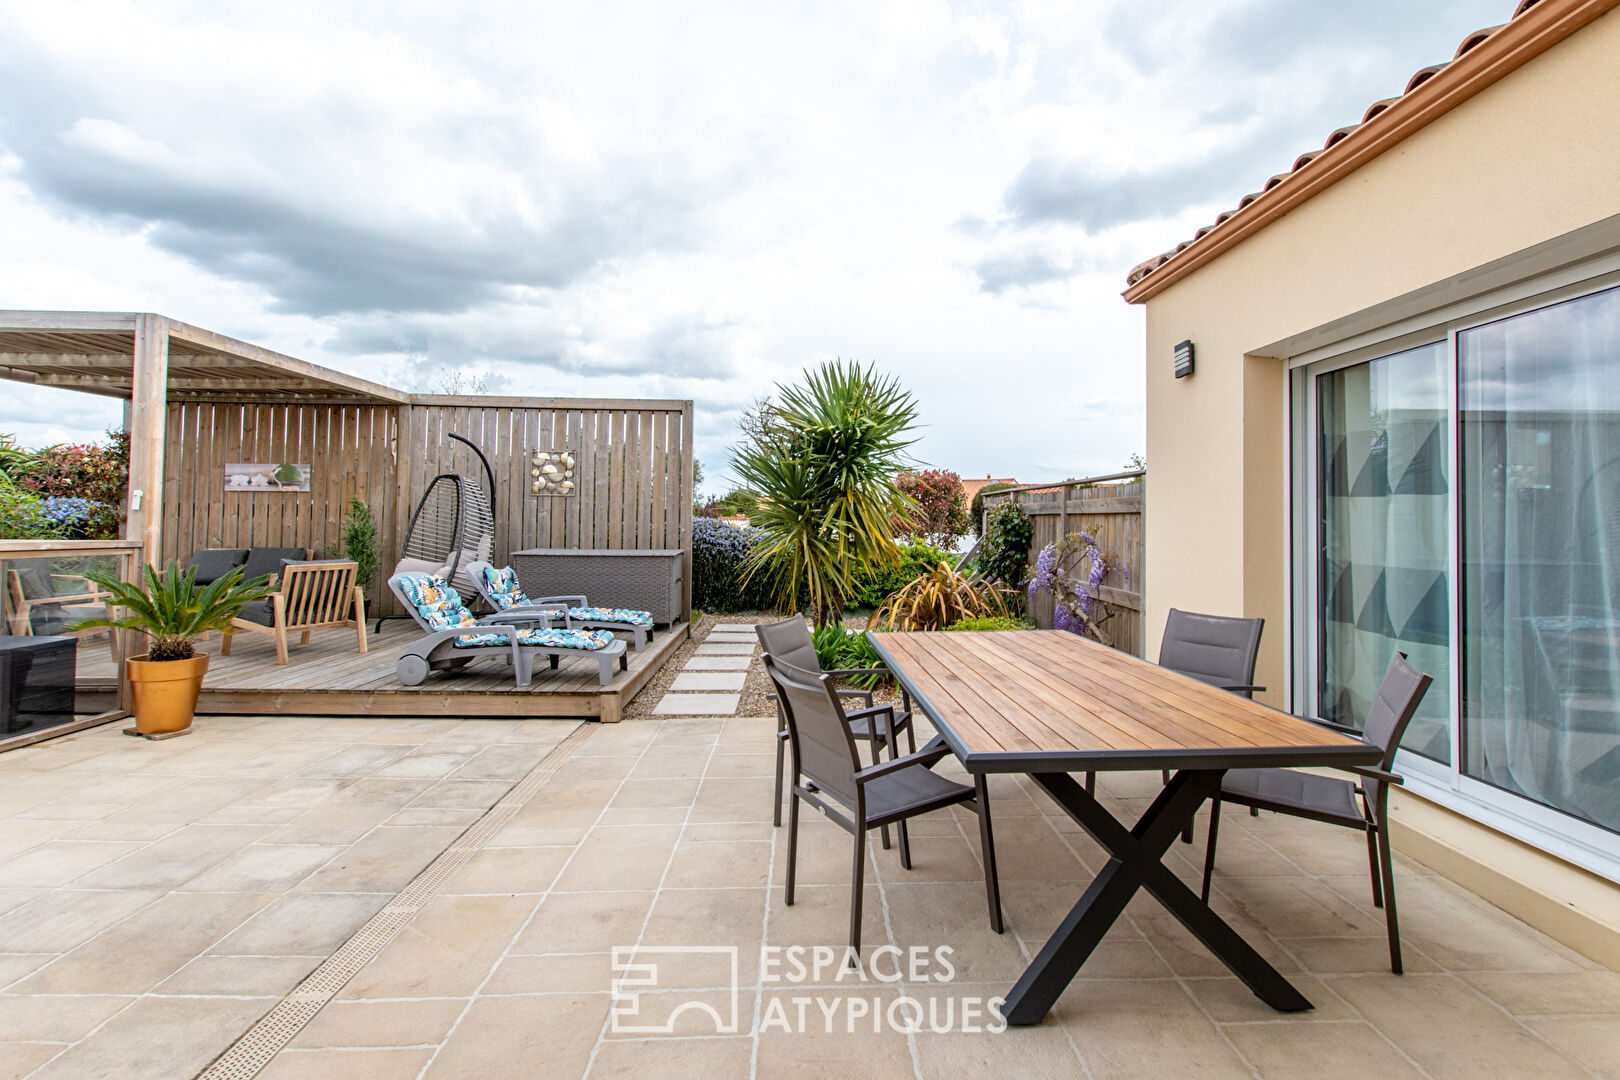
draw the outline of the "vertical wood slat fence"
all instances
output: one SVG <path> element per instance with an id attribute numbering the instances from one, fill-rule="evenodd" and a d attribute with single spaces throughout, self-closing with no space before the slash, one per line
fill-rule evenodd
<path id="1" fill-rule="evenodd" d="M 418 396 L 408 405 L 279 404 L 190 402 L 169 404 L 165 451 L 165 488 L 162 557 L 184 560 L 198 547 L 302 546 L 319 555 L 341 543 L 341 523 L 351 496 L 364 500 L 377 518 L 381 572 L 367 592 L 368 611 L 389 612 L 396 606 L 384 579 L 396 560 L 413 510 L 434 475 L 454 471 L 484 484 L 483 468 L 469 448 L 447 437 L 453 432 L 478 444 L 494 470 L 496 563 L 506 564 L 512 551 L 528 548 L 685 549 L 685 610 L 690 611 L 693 414 L 684 402 Z M 223 466 L 229 462 L 310 464 L 310 492 L 225 491 Z M 574 496 L 531 496 L 529 454 L 537 450 L 568 450 L 576 459 Z"/>
<path id="2" fill-rule="evenodd" d="M 1099 593 L 1115 613 L 1102 627 L 1103 635 L 1112 646 L 1138 656 L 1143 654 L 1145 629 L 1142 617 L 1142 592 L 1145 580 L 1143 517 L 1146 482 L 1145 472 L 1133 471 L 1051 485 L 1028 485 L 987 494 L 982 501 L 986 520 L 992 508 L 1011 501 L 1029 514 L 1034 531 L 1026 578 L 1034 573 L 1034 561 L 1042 549 L 1064 536 L 1083 531 L 1090 533 L 1106 556 L 1122 568 L 1105 576 Z M 1040 594 L 1029 606 L 1029 614 L 1040 628 L 1053 627 L 1053 600 L 1049 594 Z M 1071 572 L 1083 572 L 1084 564 L 1077 570 L 1071 562 Z"/>

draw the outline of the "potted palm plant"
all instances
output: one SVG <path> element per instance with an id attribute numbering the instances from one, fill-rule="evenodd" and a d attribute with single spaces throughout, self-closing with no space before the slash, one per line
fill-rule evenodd
<path id="1" fill-rule="evenodd" d="M 172 559 L 161 574 L 149 565 L 143 568 L 143 582 L 137 585 L 105 574 L 89 573 L 84 575 L 110 595 L 108 603 L 129 613 L 120 617 L 85 619 L 66 629 L 111 628 L 137 630 L 149 637 L 148 651 L 125 660 L 133 695 L 136 724 L 127 733 L 157 738 L 186 731 L 191 725 L 209 657 L 196 651 L 193 642 L 208 631 L 227 631 L 244 605 L 271 595 L 277 589 L 270 575 L 243 582 L 239 567 L 204 587 L 197 586 L 195 572 Z"/>

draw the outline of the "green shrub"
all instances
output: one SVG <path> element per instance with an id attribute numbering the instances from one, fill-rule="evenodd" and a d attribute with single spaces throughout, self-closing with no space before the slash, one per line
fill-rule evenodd
<path id="1" fill-rule="evenodd" d="M 8 475 L 0 474 L 0 539 L 36 539 L 59 538 L 64 535 L 58 524 L 45 515 L 45 499 L 13 482 Z"/>
<path id="2" fill-rule="evenodd" d="M 1014 587 L 1018 586 L 1025 578 L 1033 535 L 1033 525 L 1027 513 L 1015 504 L 1007 503 L 996 507 L 989 516 L 988 527 L 978 562 L 980 572 L 986 580 Z"/>
<path id="3" fill-rule="evenodd" d="M 1009 616 L 976 616 L 961 619 L 946 627 L 945 631 L 981 631 L 1026 630 L 1035 628 L 1033 622 L 1025 618 Z"/>
<path id="4" fill-rule="evenodd" d="M 983 486 L 974 496 L 971 502 L 969 512 L 971 519 L 972 534 L 976 537 L 981 536 L 984 528 L 984 517 L 983 513 L 985 496 L 1017 486 L 1009 483 L 995 482 Z"/>
<path id="5" fill-rule="evenodd" d="M 854 574 L 858 592 L 849 600 L 852 607 L 874 609 L 890 596 L 917 578 L 932 571 L 942 561 L 949 562 L 954 560 L 953 554 L 921 541 L 908 541 L 897 544 L 901 556 L 898 562 L 885 566 L 861 569 Z"/>
<path id="6" fill-rule="evenodd" d="M 819 666 L 823 670 L 887 668 L 868 637 L 867 632 L 850 630 L 839 624 L 828 624 L 812 630 L 812 639 L 816 648 Z M 872 690 L 890 678 L 886 673 L 870 673 L 844 678 L 840 683 L 861 689 Z"/>

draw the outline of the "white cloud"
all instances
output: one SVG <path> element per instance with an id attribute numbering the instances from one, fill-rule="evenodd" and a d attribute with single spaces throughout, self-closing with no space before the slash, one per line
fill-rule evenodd
<path id="1" fill-rule="evenodd" d="M 817 359 L 852 356 L 896 373 L 921 401 L 927 428 L 917 454 L 937 466 L 1030 479 L 1112 470 L 1142 446 L 1141 315 L 1118 298 L 1129 266 L 1185 237 L 1425 63 L 1446 57 L 1465 32 L 1505 16 L 1509 0 L 1444 0 L 1418 9 L 1391 1 L 1228 0 L 1141 5 L 1122 0 L 888 0 L 792 6 L 731 2 L 485 3 L 143 0 L 0 0 L 0 62 L 9 76 L 0 108 L 0 221 L 7 223 L 0 306 L 155 310 L 346 370 L 429 382 L 440 367 L 478 367 L 511 392 L 692 398 L 698 402 L 699 450 L 716 485 L 738 408 Z M 93 435 L 104 421 L 90 409 L 53 420 L 51 431 Z"/>

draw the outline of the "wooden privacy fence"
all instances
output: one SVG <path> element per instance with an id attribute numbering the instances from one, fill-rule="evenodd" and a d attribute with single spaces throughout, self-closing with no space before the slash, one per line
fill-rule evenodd
<path id="1" fill-rule="evenodd" d="M 366 501 L 377 521 L 381 572 L 368 591 L 368 608 L 385 613 L 396 606 L 384 580 L 396 561 L 413 510 L 434 475 L 453 471 L 485 484 L 484 468 L 469 448 L 447 437 L 454 432 L 478 444 L 494 471 L 495 563 L 505 565 L 514 551 L 530 548 L 625 549 L 685 549 L 685 611 L 690 610 L 693 414 L 690 402 L 623 399 L 555 399 L 418 395 L 401 405 L 171 402 L 167 414 L 162 557 L 184 559 L 200 547 L 299 546 L 317 554 L 341 544 L 342 521 L 351 496 Z M 311 491 L 226 491 L 223 466 L 233 462 L 309 464 Z M 576 457 L 573 496 L 531 495 L 530 453 L 565 449 Z"/>
<path id="2" fill-rule="evenodd" d="M 1131 471 L 1049 485 L 1028 485 L 987 494 L 982 501 L 986 520 L 992 508 L 1011 501 L 1029 514 L 1034 531 L 1026 578 L 1034 573 L 1034 561 L 1042 549 L 1068 534 L 1090 532 L 1105 555 L 1122 569 L 1108 574 L 1100 586 L 1100 597 L 1115 613 L 1101 629 L 1111 645 L 1139 657 L 1143 651 L 1142 593 L 1145 575 L 1143 521 L 1146 476 L 1144 471 Z M 1053 598 L 1043 592 L 1029 606 L 1029 613 L 1041 629 L 1053 627 Z"/>

